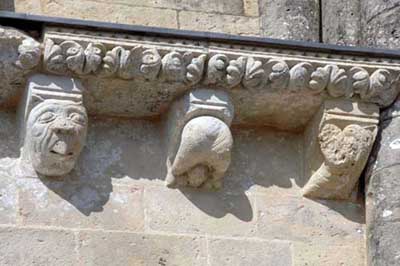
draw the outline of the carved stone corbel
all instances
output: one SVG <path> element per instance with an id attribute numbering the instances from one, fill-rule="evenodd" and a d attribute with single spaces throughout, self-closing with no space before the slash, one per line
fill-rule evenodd
<path id="1" fill-rule="evenodd" d="M 233 140 L 229 126 L 230 126 L 233 118 L 234 112 L 233 106 L 227 94 L 223 91 L 203 89 L 198 89 L 187 94 L 178 101 L 174 103 L 169 113 L 167 125 L 168 143 L 167 173 L 166 182 L 168 187 L 188 186 L 198 188 L 212 189 L 215 190 L 221 188 L 224 175 L 230 163 Z"/>
<path id="2" fill-rule="evenodd" d="M 305 177 L 309 179 L 303 190 L 303 195 L 310 198 L 331 199 L 348 199 L 354 189 L 365 166 L 374 142 L 377 132 L 377 127 L 379 119 L 379 110 L 378 105 L 344 100 L 329 100 L 324 103 L 318 115 L 314 117 L 306 131 L 305 138 Z"/>
<path id="3" fill-rule="evenodd" d="M 79 155 L 85 143 L 88 119 L 86 111 L 82 101 L 82 84 L 77 80 L 72 78 L 43 75 L 34 75 L 28 80 L 27 89 L 23 100 L 20 106 L 19 114 L 21 129 L 21 141 L 22 143 L 20 161 L 24 169 L 33 169 L 36 173 L 46 176 L 63 176 L 72 170 Z"/>

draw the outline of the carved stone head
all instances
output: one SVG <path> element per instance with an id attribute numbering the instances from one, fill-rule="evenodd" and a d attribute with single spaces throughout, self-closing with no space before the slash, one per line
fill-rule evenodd
<path id="1" fill-rule="evenodd" d="M 48 176 L 56 176 L 65 175 L 73 169 L 76 161 L 84 145 L 87 129 L 87 116 L 85 108 L 81 105 L 67 100 L 45 100 L 32 109 L 28 118 L 24 151 L 29 157 L 33 167 L 38 173 Z"/>
<path id="2" fill-rule="evenodd" d="M 21 157 L 24 165 L 29 165 L 36 172 L 42 175 L 49 176 L 63 176 L 73 169 L 86 140 L 88 120 L 86 110 L 82 103 L 82 86 L 79 81 L 72 78 L 41 75 L 36 75 L 30 78 L 28 87 L 26 93 L 25 100 L 21 106 L 20 114 L 22 125 L 22 138 L 23 142 Z"/>

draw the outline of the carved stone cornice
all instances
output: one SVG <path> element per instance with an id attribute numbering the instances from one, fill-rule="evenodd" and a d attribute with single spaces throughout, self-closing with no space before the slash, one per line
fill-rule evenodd
<path id="1" fill-rule="evenodd" d="M 377 104 L 383 108 L 389 105 L 398 91 L 397 86 L 400 65 L 387 62 L 370 62 L 365 59 L 322 54 L 303 53 L 265 48 L 241 47 L 158 38 L 139 38 L 135 36 L 122 36 L 82 31 L 70 31 L 50 27 L 45 34 L 44 70 L 50 72 L 60 74 L 84 75 L 129 80 L 153 81 L 173 83 L 182 83 L 188 86 L 200 84 L 227 89 L 238 89 L 268 93 L 278 92 L 283 93 L 308 93 L 326 98 L 353 98 Z"/>
<path id="2" fill-rule="evenodd" d="M 399 90 L 400 63 L 394 60 L 384 59 L 373 59 L 357 56 L 349 56 L 308 52 L 247 45 L 236 45 L 162 37 L 150 37 L 62 28 L 50 28 L 45 29 L 41 44 L 27 36 L 14 44 L 15 55 L 11 63 L 20 71 L 22 78 L 34 72 L 39 72 L 80 78 L 87 89 L 84 93 L 85 105 L 90 114 L 94 114 L 146 118 L 157 117 L 170 107 L 174 99 L 191 90 L 200 87 L 227 91 L 235 105 L 236 114 L 233 123 L 239 124 L 271 126 L 282 130 L 302 131 L 324 100 L 335 99 L 349 99 L 360 102 L 374 103 L 381 107 L 386 107 L 393 101 Z M 15 105 L 17 95 L 21 94 L 22 88 L 17 88 L 18 93 L 3 98 L 3 106 Z"/>
<path id="3" fill-rule="evenodd" d="M 380 108 L 388 107 L 399 93 L 400 61 L 367 57 L 324 53 L 292 49 L 282 49 L 249 44 L 245 45 L 164 37 L 147 37 L 142 35 L 114 33 L 63 28 L 45 27 L 40 42 L 21 32 L 5 27 L 0 35 L 1 57 L 1 75 L 4 81 L 1 85 L 0 107 L 24 105 L 21 97 L 27 78 L 36 73 L 51 74 L 50 80 L 58 81 L 57 75 L 81 85 L 80 96 L 83 101 L 78 103 L 62 99 L 50 99 L 40 104 L 47 116 L 72 121 L 71 117 L 62 117 L 64 110 L 74 109 L 79 120 L 68 128 L 79 127 L 79 133 L 72 138 L 78 144 L 72 144 L 57 140 L 58 146 L 41 147 L 49 154 L 58 158 L 72 151 L 71 163 L 62 169 L 56 169 L 46 164 L 46 159 L 40 149 L 31 149 L 35 139 L 25 134 L 23 154 L 38 172 L 45 175 L 62 175 L 71 170 L 86 137 L 87 114 L 122 116 L 141 118 L 161 117 L 168 110 L 168 131 L 166 135 L 168 150 L 166 183 L 171 187 L 183 185 L 195 187 L 217 189 L 221 187 L 223 177 L 229 165 L 233 139 L 230 130 L 230 124 L 268 126 L 285 130 L 305 132 L 305 176 L 307 180 L 302 193 L 308 197 L 331 199 L 347 199 L 353 190 L 363 169 L 375 139 Z M 32 118 L 24 121 L 26 134 L 42 122 L 36 115 L 37 109 L 32 109 L 29 113 Z M 52 86 L 44 82 L 42 87 L 47 94 L 52 95 Z M 57 90 L 65 92 L 64 85 L 59 85 Z M 35 87 L 36 82 L 31 82 L 28 91 Z"/>

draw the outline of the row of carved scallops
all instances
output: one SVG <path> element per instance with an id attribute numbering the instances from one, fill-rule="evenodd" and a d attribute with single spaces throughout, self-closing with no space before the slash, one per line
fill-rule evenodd
<path id="1" fill-rule="evenodd" d="M 203 80 L 206 84 L 231 88 L 241 84 L 246 88 L 251 89 L 287 90 L 294 92 L 306 89 L 316 94 L 326 91 L 331 97 L 344 97 L 349 98 L 356 94 L 364 100 L 369 100 L 382 104 L 380 96 L 391 87 L 393 80 L 391 73 L 385 69 L 379 69 L 371 74 L 365 69 L 360 67 L 354 67 L 348 70 L 340 68 L 333 64 L 317 67 L 307 62 L 299 63 L 291 67 L 285 61 L 278 59 L 271 59 L 264 63 L 252 57 L 241 56 L 231 61 L 228 56 L 223 54 L 212 55 L 207 61 L 208 54 L 195 55 L 191 52 L 184 53 L 173 51 L 163 56 L 154 48 L 149 49 L 142 46 L 137 46 L 129 50 L 119 46 L 107 51 L 103 44 L 89 43 L 86 48 L 74 41 L 65 41 L 60 44 L 56 44 L 48 38 L 45 45 L 44 61 L 46 70 L 53 73 L 65 73 L 69 70 L 78 75 L 95 74 L 105 77 L 118 77 L 124 79 L 130 79 L 141 78 L 147 80 L 154 80 L 158 78 L 172 82 L 183 82 L 193 85 Z"/>

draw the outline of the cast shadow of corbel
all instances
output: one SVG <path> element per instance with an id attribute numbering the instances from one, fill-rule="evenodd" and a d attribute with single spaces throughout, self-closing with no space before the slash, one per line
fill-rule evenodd
<path id="1" fill-rule="evenodd" d="M 108 202 L 113 189 L 110 177 L 105 176 L 97 179 L 99 182 L 93 183 L 82 180 L 78 172 L 74 170 L 65 176 L 61 177 L 51 177 L 39 176 L 40 181 L 49 189 L 76 208 L 78 211 L 86 216 L 90 216 L 94 212 L 103 212 L 103 207 Z"/>

